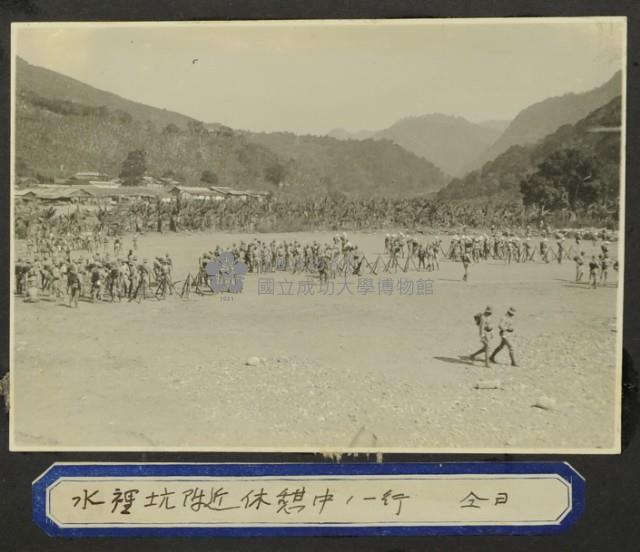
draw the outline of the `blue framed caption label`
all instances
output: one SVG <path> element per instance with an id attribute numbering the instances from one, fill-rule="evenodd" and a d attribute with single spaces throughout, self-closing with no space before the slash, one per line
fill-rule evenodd
<path id="1" fill-rule="evenodd" d="M 471 462 L 467 463 L 237 464 L 118 463 L 100 464 L 56 463 L 33 483 L 33 519 L 48 535 L 66 537 L 329 536 L 416 535 L 524 535 L 562 532 L 574 523 L 584 510 L 584 480 L 569 464 L 558 462 L 520 462 L 508 463 Z"/>

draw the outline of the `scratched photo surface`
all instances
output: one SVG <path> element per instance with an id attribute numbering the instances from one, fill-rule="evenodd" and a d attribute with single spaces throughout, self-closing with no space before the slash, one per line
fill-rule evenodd
<path id="1" fill-rule="evenodd" d="M 12 31 L 12 352 L 10 376 L 11 448 L 15 450 L 216 450 L 356 452 L 619 452 L 624 203 L 626 19 L 602 17 L 559 19 L 159 23 L 14 24 Z"/>

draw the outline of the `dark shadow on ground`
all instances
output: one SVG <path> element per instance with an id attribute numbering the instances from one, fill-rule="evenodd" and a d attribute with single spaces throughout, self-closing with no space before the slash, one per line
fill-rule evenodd
<path id="1" fill-rule="evenodd" d="M 473 366 L 473 365 L 472 361 L 463 359 L 458 357 L 452 357 L 434 356 L 433 358 L 440 361 L 449 363 L 466 365 L 467 366 Z"/>

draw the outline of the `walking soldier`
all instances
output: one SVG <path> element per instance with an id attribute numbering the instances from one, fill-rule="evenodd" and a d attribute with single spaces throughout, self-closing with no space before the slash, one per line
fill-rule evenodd
<path id="1" fill-rule="evenodd" d="M 496 363 L 495 356 L 506 346 L 510 355 L 511 366 L 518 366 L 515 359 L 514 350 L 511 340 L 512 339 L 511 335 L 514 331 L 513 326 L 513 320 L 516 310 L 511 306 L 507 311 L 505 316 L 499 321 L 499 333 L 501 340 L 501 342 L 491 355 L 489 360 L 493 363 Z"/>
<path id="2" fill-rule="evenodd" d="M 489 344 L 491 340 L 493 328 L 491 324 L 490 318 L 492 314 L 492 308 L 487 305 L 483 313 L 479 313 L 473 316 L 478 327 L 480 340 L 482 344 L 480 349 L 469 356 L 469 360 L 474 361 L 477 355 L 484 354 L 485 367 L 489 367 Z"/>

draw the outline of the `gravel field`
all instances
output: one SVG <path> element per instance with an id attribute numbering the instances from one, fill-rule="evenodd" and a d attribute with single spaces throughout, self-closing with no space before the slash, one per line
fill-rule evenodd
<path id="1" fill-rule="evenodd" d="M 362 275 L 373 279 L 374 293 L 358 293 L 358 278 L 336 279 L 334 295 L 319 295 L 316 278 L 309 294 L 297 296 L 298 282 L 311 279 L 308 275 L 264 274 L 274 282 L 274 295 L 258 294 L 258 276 L 248 275 L 242 294 L 180 297 L 119 304 L 82 302 L 76 311 L 46 298 L 35 304 L 14 300 L 13 411 L 14 448 L 25 449 L 72 448 L 82 449 L 117 448 L 279 449 L 339 451 L 481 449 L 519 450 L 528 449 L 611 449 L 617 447 L 616 304 L 616 271 L 610 270 L 610 286 L 593 290 L 574 284 L 574 262 L 510 264 L 494 260 L 471 265 L 469 282 L 462 282 L 462 264 L 441 260 L 441 271 Z M 139 257 L 172 253 L 175 280 L 194 270 L 201 252 L 254 237 L 246 234 L 150 234 L 139 239 Z M 517 308 L 515 342 L 519 367 L 510 367 L 505 349 L 491 368 L 459 358 L 480 348 L 473 314 L 491 304 L 495 326 L 509 306 Z M 383 251 L 384 232 L 349 234 L 371 262 Z M 331 233 L 259 234 L 260 240 L 287 239 L 330 241 Z M 419 280 L 432 280 L 432 294 L 416 295 Z M 381 279 L 395 284 L 391 295 L 378 294 Z M 413 282 L 414 293 L 401 295 L 399 279 Z M 294 295 L 281 295 L 291 281 Z M 582 244 L 587 256 L 593 251 L 590 242 Z M 19 255 L 25 244 L 18 240 L 15 248 Z"/>

